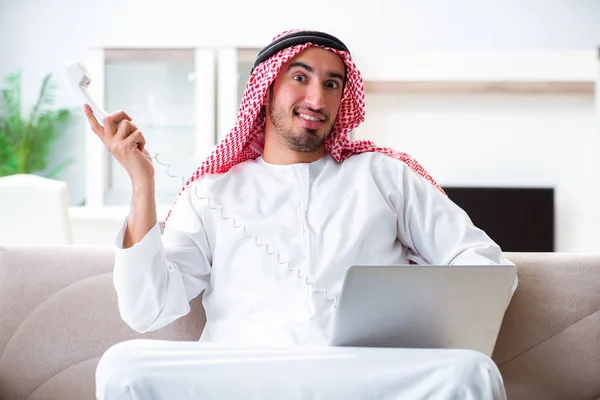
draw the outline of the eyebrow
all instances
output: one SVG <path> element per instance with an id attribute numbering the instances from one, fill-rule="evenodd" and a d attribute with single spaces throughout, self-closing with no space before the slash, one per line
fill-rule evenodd
<path id="1" fill-rule="evenodd" d="M 311 73 L 315 70 L 310 66 L 302 62 L 298 61 L 295 62 L 291 63 L 288 68 L 288 70 L 295 67 L 299 67 L 304 69 Z M 345 77 L 341 74 L 336 72 L 328 72 L 328 77 L 331 78 L 336 78 L 342 81 L 343 82 Z"/>

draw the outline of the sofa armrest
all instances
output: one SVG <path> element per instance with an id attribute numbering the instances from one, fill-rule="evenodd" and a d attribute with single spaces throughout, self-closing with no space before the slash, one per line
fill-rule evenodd
<path id="1" fill-rule="evenodd" d="M 194 299 L 191 313 L 160 330 L 145 334 L 136 333 L 120 319 L 115 292 L 112 283 L 112 274 L 114 251 L 111 247 L 63 246 L 59 247 L 8 247 L 0 252 L 0 366 L 0 399 L 26 399 L 40 387 L 72 366 L 97 358 L 110 346 L 124 340 L 136 338 L 155 338 L 177 340 L 199 340 L 205 321 L 200 297 Z M 97 361 L 87 373 L 92 375 Z M 85 378 L 93 385 L 93 375 Z"/>
<path id="2" fill-rule="evenodd" d="M 518 266 L 519 285 L 505 315 L 493 356 L 504 378 L 509 399 L 533 398 L 540 399 L 594 399 L 600 396 L 600 254 L 540 253 L 506 253 L 507 258 Z"/>

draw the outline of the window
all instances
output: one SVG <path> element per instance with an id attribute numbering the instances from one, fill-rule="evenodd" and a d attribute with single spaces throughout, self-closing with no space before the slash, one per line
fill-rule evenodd
<path id="1" fill-rule="evenodd" d="M 107 110 L 126 110 L 146 138 L 148 150 L 151 154 L 158 153 L 158 161 L 171 165 L 169 174 L 189 176 L 198 163 L 195 150 L 196 146 L 195 107 L 195 56 L 193 48 L 183 50 L 110 50 L 105 52 L 105 105 Z M 130 179 L 124 169 L 114 157 L 109 157 L 106 185 L 104 191 L 104 205 L 123 205 L 130 203 L 131 187 Z M 181 187 L 181 179 L 175 179 L 159 170 L 164 167 L 155 162 L 156 174 L 155 173 L 157 203 L 166 204 L 173 201 L 174 196 Z"/>
<path id="2" fill-rule="evenodd" d="M 113 48 L 113 49 L 92 49 L 87 66 L 93 80 L 89 89 L 91 94 L 109 113 L 121 110 L 126 111 L 146 138 L 148 151 L 159 158 L 153 162 L 155 166 L 156 198 L 159 208 L 170 207 L 182 184 L 182 177 L 188 177 L 215 146 L 216 107 L 216 52 L 211 49 L 153 49 Z M 86 204 L 93 207 L 128 207 L 131 200 L 131 182 L 125 170 L 106 150 L 101 142 L 90 132 L 86 137 Z M 181 176 L 175 179 L 172 175 Z"/>

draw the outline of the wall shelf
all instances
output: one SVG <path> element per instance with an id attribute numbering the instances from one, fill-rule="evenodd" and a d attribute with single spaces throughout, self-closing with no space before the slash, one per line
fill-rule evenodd
<path id="1" fill-rule="evenodd" d="M 595 85 L 594 81 L 552 82 L 510 81 L 365 81 L 365 93 L 389 94 L 418 93 L 431 94 L 431 93 L 442 94 L 553 94 L 580 95 L 582 94 L 593 95 Z"/>

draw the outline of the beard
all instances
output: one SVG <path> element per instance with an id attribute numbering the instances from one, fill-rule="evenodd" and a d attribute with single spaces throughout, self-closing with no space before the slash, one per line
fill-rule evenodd
<path id="1" fill-rule="evenodd" d="M 318 130 L 299 127 L 294 128 L 291 123 L 286 123 L 287 113 L 283 107 L 275 101 L 274 96 L 271 94 L 269 101 L 269 116 L 275 132 L 278 137 L 282 140 L 290 150 L 303 153 L 313 153 L 323 146 L 332 130 L 333 124 L 325 113 L 305 107 L 309 110 L 314 112 L 318 112 L 326 118 L 326 122 L 324 126 Z M 297 110 L 301 107 L 295 106 L 292 113 L 297 116 Z"/>

